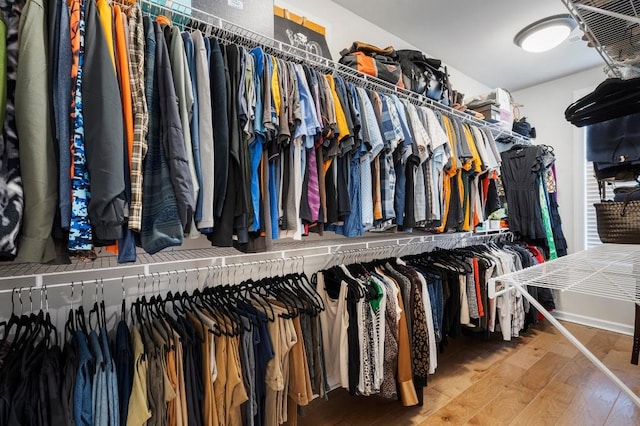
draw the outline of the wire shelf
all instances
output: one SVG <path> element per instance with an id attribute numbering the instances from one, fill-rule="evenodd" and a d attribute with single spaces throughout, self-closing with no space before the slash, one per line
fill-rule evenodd
<path id="1" fill-rule="evenodd" d="M 341 76 L 345 80 L 366 88 L 382 93 L 395 95 L 417 105 L 423 105 L 447 115 L 490 130 L 495 138 L 504 137 L 512 138 L 523 143 L 528 143 L 529 139 L 519 134 L 501 128 L 499 123 L 489 123 L 464 112 L 459 111 L 423 96 L 374 77 L 362 73 L 352 68 L 302 49 L 266 36 L 198 9 L 183 5 L 179 1 L 167 0 L 162 6 L 149 0 L 138 0 L 145 14 L 154 17 L 161 15 L 169 17 L 179 26 L 185 29 L 199 30 L 208 35 L 215 35 L 219 40 L 240 45 L 249 48 L 260 46 L 268 53 L 286 60 L 297 62 L 303 62 L 325 73 Z M 114 0 L 121 4 L 127 0 Z"/>
<path id="2" fill-rule="evenodd" d="M 640 72 L 640 0 L 562 0 L 570 13 L 576 20 L 587 37 L 589 45 L 596 49 L 615 76 L 622 77 L 624 68 L 629 69 L 636 73 Z"/>
<path id="3" fill-rule="evenodd" d="M 171 250 L 153 255 L 139 254 L 136 262 L 118 265 L 116 257 L 112 256 L 98 259 L 92 262 L 75 261 L 71 264 L 59 265 L 24 264 L 10 265 L 0 268 L 0 294 L 3 287 L 30 286 L 41 287 L 45 285 L 93 279 L 100 277 L 112 279 L 123 277 L 147 276 L 153 273 L 167 273 L 173 271 L 194 270 L 206 270 L 211 266 L 243 267 L 249 264 L 274 261 L 289 263 L 302 259 L 320 259 L 326 264 L 333 262 L 369 260 L 379 257 L 393 257 L 420 253 L 432 250 L 437 247 L 447 249 L 485 242 L 493 239 L 497 236 L 509 236 L 510 232 L 500 231 L 488 231 L 475 233 L 465 232 L 442 234 L 417 233 L 413 234 L 376 234 L 353 239 L 341 237 L 299 241 L 286 240 L 275 242 L 271 251 L 256 253 L 243 253 L 231 247 L 223 248 L 214 247 L 176 250 Z"/>
<path id="4" fill-rule="evenodd" d="M 497 286 L 501 284 L 506 287 L 515 283 L 523 286 L 528 285 L 553 289 L 563 292 L 567 291 L 611 299 L 633 302 L 640 305 L 640 245 L 604 244 L 587 250 L 550 261 L 520 271 L 495 278 L 495 282 Z"/>

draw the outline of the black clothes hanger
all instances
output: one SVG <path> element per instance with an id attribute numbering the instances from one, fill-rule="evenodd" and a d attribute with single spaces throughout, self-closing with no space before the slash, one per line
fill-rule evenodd
<path id="1" fill-rule="evenodd" d="M 303 280 L 302 275 L 298 273 L 290 274 L 290 281 L 292 286 L 296 289 L 296 293 L 301 300 L 304 304 L 306 306 L 304 312 L 309 315 L 314 316 L 318 314 L 321 310 L 317 300 L 314 296 L 315 290 L 312 294 L 309 290 L 311 290 Z"/>
<path id="2" fill-rule="evenodd" d="M 317 315 L 321 312 L 324 311 L 325 307 L 321 297 L 317 292 L 314 285 L 312 286 L 306 274 L 303 272 L 294 274 L 294 278 L 298 286 L 302 291 L 306 298 L 313 309 L 313 316 Z"/>
<path id="3" fill-rule="evenodd" d="M 231 327 L 228 332 L 232 336 L 238 336 L 244 328 L 245 328 L 240 314 L 236 308 L 236 304 L 229 290 L 231 286 L 220 286 L 215 288 L 210 294 L 213 299 L 213 303 L 212 306 L 220 311 L 227 322 L 227 327 Z"/>
<path id="4" fill-rule="evenodd" d="M 272 322 L 275 320 L 275 313 L 271 304 L 269 304 L 265 297 L 261 292 L 257 291 L 257 283 L 251 280 L 241 284 L 239 291 L 244 291 L 244 295 L 247 303 L 257 309 L 256 304 L 262 309 L 262 312 L 267 321 Z M 253 305 L 251 301 L 255 302 Z"/>
<path id="5" fill-rule="evenodd" d="M 122 277 L 121 283 L 122 291 L 122 295 L 121 308 L 120 317 L 121 321 L 125 322 L 126 324 L 126 317 L 127 319 L 126 312 L 126 293 L 124 285 L 124 277 Z"/>
<path id="6" fill-rule="evenodd" d="M 14 293 L 18 290 L 15 288 L 13 288 L 11 294 L 11 300 L 12 310 L 11 315 L 8 321 L 4 325 L 4 331 L 2 339 L 0 342 L 0 346 L 4 346 L 8 339 L 11 333 L 11 331 L 14 326 L 17 328 L 16 333 L 18 333 L 18 328 L 20 324 L 20 317 L 15 314 L 15 306 Z"/>
<path id="7" fill-rule="evenodd" d="M 236 335 L 237 325 L 232 323 L 232 316 L 227 307 L 222 301 L 216 289 L 220 287 L 214 288 L 206 288 L 200 297 L 204 307 L 213 317 L 217 318 L 217 331 L 223 335 L 230 336 Z"/>
<path id="8" fill-rule="evenodd" d="M 334 274 L 337 279 L 341 280 L 346 282 L 350 291 L 352 292 L 352 296 L 358 299 L 362 299 L 365 295 L 365 289 L 356 281 L 351 277 L 348 276 L 340 266 L 333 266 L 329 271 Z"/>
<path id="9" fill-rule="evenodd" d="M 604 121 L 640 112 L 640 78 L 635 78 L 626 80 L 622 80 L 618 78 L 610 78 L 601 83 L 594 91 L 573 103 L 565 111 L 565 119 L 578 127 L 582 127 L 586 125 L 599 123 Z"/>
<path id="10" fill-rule="evenodd" d="M 282 304 L 288 312 L 287 314 L 280 314 L 281 317 L 289 319 L 294 318 L 298 315 L 298 311 L 294 301 L 292 299 L 286 288 L 281 285 L 283 278 L 281 277 L 274 277 L 267 282 L 264 286 L 264 288 L 269 296 L 270 296 L 276 301 Z"/>
<path id="11" fill-rule="evenodd" d="M 98 302 L 98 281 L 96 278 L 95 283 L 95 292 L 94 303 L 88 314 L 89 329 L 97 332 L 101 326 L 102 323 L 101 318 L 101 311 Z M 92 325 L 92 320 L 95 316 L 96 322 L 95 327 Z"/>
<path id="12" fill-rule="evenodd" d="M 300 286 L 297 277 L 293 274 L 289 274 L 282 277 L 280 289 L 285 290 L 297 311 L 309 314 L 315 312 L 314 303 Z"/>

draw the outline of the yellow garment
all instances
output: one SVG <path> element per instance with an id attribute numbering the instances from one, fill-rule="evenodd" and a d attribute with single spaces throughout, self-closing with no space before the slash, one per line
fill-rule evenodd
<path id="1" fill-rule="evenodd" d="M 271 59 L 273 66 L 272 81 L 271 79 L 272 96 L 277 116 L 280 117 L 281 105 L 281 97 L 279 79 L 279 72 L 277 60 L 275 57 L 271 57 Z"/>
<path id="2" fill-rule="evenodd" d="M 470 167 L 474 172 L 478 174 L 482 173 L 482 161 L 476 145 L 476 141 L 469 125 L 465 124 L 463 126 L 465 139 L 466 139 L 472 153 L 472 157 Z M 467 194 L 464 205 L 465 217 L 463 228 L 464 231 L 472 231 L 479 222 L 478 217 L 473 207 L 471 200 L 470 194 Z"/>
<path id="3" fill-rule="evenodd" d="M 266 385 L 265 402 L 265 413 L 264 426 L 276 426 L 282 423 L 287 413 L 286 403 L 288 394 L 287 381 L 289 370 L 288 353 L 295 343 L 295 333 L 291 319 L 284 319 L 279 315 L 287 313 L 287 310 L 272 303 L 271 307 L 276 315 L 275 321 L 268 323 L 268 331 L 272 342 L 274 355 L 267 365 L 265 381 Z"/>
<path id="4" fill-rule="evenodd" d="M 193 323 L 197 333 L 202 340 L 202 346 L 201 350 L 202 358 L 202 369 L 203 375 L 202 379 L 204 394 L 202 400 L 202 418 L 205 425 L 215 425 L 219 424 L 213 384 L 213 374 L 212 376 L 213 367 L 212 363 L 215 357 L 212 353 L 214 342 L 213 334 L 211 333 L 213 320 L 203 314 L 199 314 L 197 319 L 194 315 L 188 315 Z"/>
<path id="5" fill-rule="evenodd" d="M 249 400 L 243 380 L 239 349 L 239 337 L 230 337 L 228 340 L 227 360 L 226 364 L 227 370 L 227 377 L 225 394 L 227 412 L 226 413 L 226 425 L 233 426 L 242 426 L 242 422 L 241 405 Z"/>
<path id="6" fill-rule="evenodd" d="M 134 371 L 132 388 L 129 400 L 127 422 L 127 426 L 143 426 L 151 416 L 148 405 L 148 390 L 147 392 L 148 382 L 147 378 L 148 370 L 147 361 L 145 357 L 143 344 L 141 335 L 137 327 L 133 326 L 131 329 L 131 341 L 134 363 Z"/>
<path id="7" fill-rule="evenodd" d="M 100 18 L 101 23 L 103 30 L 107 43 L 107 45 L 115 72 L 116 68 L 114 45 L 113 20 L 113 14 L 111 6 L 107 0 L 96 0 L 96 4 Z"/>
<path id="8" fill-rule="evenodd" d="M 289 425 L 295 425 L 298 423 L 297 414 L 297 406 L 307 406 L 313 399 L 313 393 L 309 371 L 309 368 L 300 321 L 300 317 L 293 318 L 294 329 L 298 340 L 291 350 L 290 357 L 289 387 L 288 390 L 287 421 Z"/>
<path id="9" fill-rule="evenodd" d="M 380 156 L 379 153 L 372 162 L 372 188 L 373 192 L 372 196 L 373 202 L 373 214 L 374 220 L 381 220 L 383 217 L 382 206 L 381 183 Z"/>
<path id="10" fill-rule="evenodd" d="M 350 136 L 350 131 L 347 122 L 346 116 L 343 108 L 340 102 L 335 86 L 335 82 L 332 75 L 326 75 L 325 77 L 329 84 L 331 90 L 331 94 L 334 102 L 336 113 L 336 117 L 338 129 L 339 133 L 338 138 L 339 141 L 346 137 Z"/>
<path id="11" fill-rule="evenodd" d="M 397 282 L 393 282 L 398 290 L 397 299 L 398 297 L 398 305 L 401 311 L 398 327 L 398 339 L 397 380 L 399 393 L 401 402 L 403 406 L 414 406 L 418 404 L 418 400 L 416 390 L 413 384 L 412 373 L 411 347 L 407 322 L 405 307 L 401 296 L 402 292 Z"/>
<path id="12" fill-rule="evenodd" d="M 132 99 L 129 68 L 129 53 L 126 41 L 127 35 L 125 32 L 125 14 L 121 12 L 120 7 L 116 5 L 114 8 L 115 34 L 116 38 L 116 45 L 118 57 L 118 73 L 120 85 L 123 114 L 125 129 L 125 141 L 127 149 L 127 156 L 130 170 L 132 165 L 134 130 Z"/>
<path id="13" fill-rule="evenodd" d="M 476 140 L 469 125 L 464 125 L 465 132 L 465 136 L 467 139 L 472 152 L 472 158 L 473 164 L 472 169 L 473 167 L 474 172 L 479 174 L 482 173 L 482 161 L 476 144 Z"/>
<path id="14" fill-rule="evenodd" d="M 449 144 L 451 151 L 451 167 L 444 170 L 443 181 L 443 204 L 442 225 L 436 230 L 443 233 L 446 229 L 446 225 L 449 212 L 451 196 L 451 179 L 455 177 L 458 173 L 457 166 L 456 144 L 455 133 L 452 122 L 447 116 L 442 116 L 444 127 L 448 137 Z"/>
<path id="15" fill-rule="evenodd" d="M 338 130 L 338 135 L 336 135 L 338 142 L 344 138 L 350 136 L 350 133 L 346 118 L 346 116 L 338 97 L 335 87 L 335 82 L 332 75 L 325 75 L 325 79 L 326 79 L 329 85 L 334 106 L 336 115 L 336 122 Z M 333 157 L 326 159 L 324 166 L 324 173 L 325 175 L 331 166 L 333 159 Z"/>
<path id="16" fill-rule="evenodd" d="M 168 402 L 167 407 L 167 426 L 178 426 L 177 407 L 179 406 L 180 398 L 180 392 L 176 368 L 176 350 L 172 348 L 167 351 L 167 371 L 171 386 L 175 393 L 176 397 Z"/>
<path id="17" fill-rule="evenodd" d="M 166 356 L 162 356 L 163 361 L 162 364 L 163 373 L 164 389 L 165 390 L 164 394 L 165 406 L 167 406 L 176 399 L 177 395 L 170 376 L 169 375 L 167 360 L 168 359 Z"/>

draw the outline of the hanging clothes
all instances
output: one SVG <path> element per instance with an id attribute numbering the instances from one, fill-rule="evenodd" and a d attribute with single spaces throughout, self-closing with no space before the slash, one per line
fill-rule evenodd
<path id="1" fill-rule="evenodd" d="M 125 222 L 124 212 L 125 196 L 124 163 L 124 131 L 122 105 L 119 94 L 119 88 L 104 32 L 102 31 L 97 8 L 95 2 L 86 0 L 85 19 L 84 52 L 82 91 L 82 100 L 85 154 L 87 171 L 90 181 L 90 193 L 87 209 L 88 219 L 93 230 L 97 244 L 110 245 L 122 237 L 122 226 Z M 108 43 L 113 43 L 111 38 Z"/>
<path id="2" fill-rule="evenodd" d="M 501 206 L 497 191 L 502 157 L 491 132 L 456 114 L 441 113 L 422 103 L 399 98 L 395 92 L 361 87 L 356 82 L 252 45 L 251 50 L 222 31 L 212 38 L 208 27 L 195 23 L 187 32 L 166 17 L 156 16 L 163 7 L 143 11 L 138 4 L 112 6 L 106 1 L 71 1 L 67 10 L 56 0 L 47 17 L 34 16 L 51 37 L 29 35 L 43 47 L 23 54 L 27 71 L 32 57 L 44 63 L 48 78 L 40 81 L 52 134 L 38 140 L 38 147 L 20 159 L 23 177 L 48 176 L 25 188 L 58 195 L 59 202 L 22 212 L 19 190 L 23 185 L 12 168 L 13 184 L 5 186 L 16 195 L 2 213 L 10 217 L 0 234 L 7 256 L 40 261 L 53 259 L 52 235 L 63 240 L 71 254 L 88 259 L 96 258 L 95 247 L 117 245 L 119 263 L 135 261 L 135 244 L 151 254 L 204 234 L 213 246 L 234 247 L 245 252 L 265 251 L 276 238 L 300 239 L 312 232 L 330 231 L 353 238 L 368 232 L 423 229 L 432 232 L 471 231 Z M 546 234 L 553 235 L 557 253 L 565 251 L 555 195 L 537 190 L 547 206 Z M 7 6 L 4 15 L 9 31 L 20 32 L 20 12 Z M 5 125 L 9 137 L 14 96 L 9 89 Z M 35 101 L 21 95 L 19 110 L 30 111 Z M 8 78 L 17 63 L 8 44 Z M 47 167 L 35 171 L 35 157 L 48 158 Z M 30 239 L 37 240 L 38 251 L 30 248 Z M 19 230 L 24 241 L 16 245 Z"/>
<path id="3" fill-rule="evenodd" d="M 170 178 L 171 174 L 167 154 L 163 147 L 161 136 L 162 119 L 159 95 L 159 77 L 163 69 L 156 71 L 158 62 L 156 53 L 162 49 L 156 46 L 164 43 L 164 37 L 156 38 L 157 33 L 162 35 L 161 29 L 155 30 L 156 23 L 146 16 L 143 20 L 145 35 L 145 78 L 146 86 L 145 91 L 147 107 L 149 115 L 148 150 L 144 159 L 143 196 L 143 206 L 140 238 L 142 247 L 149 253 L 155 253 L 167 247 L 178 246 L 182 243 L 183 233 L 183 227 L 179 213 L 177 201 Z"/>
<path id="4" fill-rule="evenodd" d="M 48 76 L 48 44 L 47 35 L 43 30 L 46 26 L 47 19 L 45 6 L 39 0 L 30 0 L 25 3 L 19 23 L 18 56 L 20 60 L 19 72 L 16 76 L 15 89 L 15 124 L 20 147 L 20 165 L 24 195 L 24 211 L 19 246 L 18 261 L 47 263 L 55 258 L 55 251 L 51 235 L 55 216 L 57 196 L 55 148 L 51 131 L 50 94 Z"/>
<path id="5" fill-rule="evenodd" d="M 57 424 L 102 425 L 198 425 L 207 424 L 242 425 L 275 425 L 296 421 L 298 407 L 308 405 L 314 398 L 314 385 L 325 390 L 322 342 L 318 315 L 325 307 L 305 274 L 288 275 L 240 284 L 247 291 L 241 294 L 228 286 L 207 287 L 192 294 L 137 299 L 129 308 L 124 305 L 115 330 L 108 330 L 104 301 L 97 301 L 87 315 L 82 307 L 70 310 L 65 329 L 64 351 L 58 346 L 57 333 L 48 314 L 12 316 L 7 336 L 2 342 L 8 348 L 0 367 L 0 423 L 5 424 L 38 424 L 50 425 Z M 115 341 L 108 342 L 109 331 L 114 331 Z M 18 327 L 18 323 L 29 324 L 28 328 Z"/>
<path id="6" fill-rule="evenodd" d="M 510 150 L 502 152 L 502 180 L 505 190 L 508 208 L 508 216 L 510 229 L 531 241 L 543 245 L 551 258 L 567 254 L 567 245 L 563 233 L 555 193 L 555 178 L 551 169 L 555 161 L 552 148 L 544 146 L 529 146 L 515 145 Z"/>

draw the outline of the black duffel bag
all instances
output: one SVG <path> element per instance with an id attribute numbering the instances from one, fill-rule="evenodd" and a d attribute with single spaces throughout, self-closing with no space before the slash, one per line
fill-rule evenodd
<path id="1" fill-rule="evenodd" d="M 451 92 L 446 67 L 443 68 L 441 60 L 426 57 L 422 52 L 415 50 L 398 50 L 397 53 L 402 70 L 404 84 L 405 88 L 417 93 L 448 105 L 450 104 L 449 97 Z"/>

